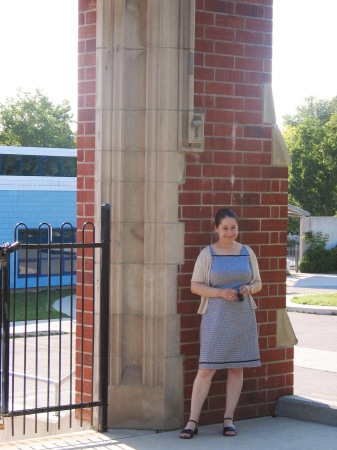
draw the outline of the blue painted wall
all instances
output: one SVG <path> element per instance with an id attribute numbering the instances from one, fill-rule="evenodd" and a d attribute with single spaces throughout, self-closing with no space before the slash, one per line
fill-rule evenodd
<path id="1" fill-rule="evenodd" d="M 75 228 L 76 224 L 76 192 L 39 191 L 24 191 L 20 190 L 16 191 L 4 191 L 0 191 L 0 205 L 1 209 L 0 216 L 1 220 L 0 229 L 0 243 L 12 242 L 14 238 L 14 228 L 17 223 L 22 222 L 26 224 L 28 228 L 37 228 L 41 222 L 46 222 L 55 227 L 60 227 L 63 222 L 70 222 Z"/>
<path id="2" fill-rule="evenodd" d="M 42 222 L 46 222 L 54 228 L 60 228 L 64 222 L 70 222 L 76 229 L 76 191 L 58 191 L 0 190 L 0 203 L 1 207 L 0 214 L 1 221 L 0 228 L 0 243 L 14 242 L 14 231 L 15 227 L 19 222 L 23 222 L 28 228 L 37 228 Z M 25 279 L 14 274 L 13 265 L 11 263 L 11 289 L 14 285 L 14 276 L 17 289 L 25 286 Z M 35 277 L 28 277 L 28 287 L 36 287 L 36 281 Z M 47 286 L 47 277 L 40 276 L 38 285 L 43 286 Z M 59 276 L 54 276 L 51 280 L 52 285 L 59 285 Z M 70 284 L 70 275 L 63 277 L 62 283 L 66 285 Z M 73 283 L 77 280 L 73 276 Z"/>

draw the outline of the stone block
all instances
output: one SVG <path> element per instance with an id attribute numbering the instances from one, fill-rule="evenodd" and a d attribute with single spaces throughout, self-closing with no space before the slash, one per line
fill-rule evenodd
<path id="1" fill-rule="evenodd" d="M 144 252 L 144 259 L 146 264 L 151 264 L 155 263 L 160 264 L 178 264 L 184 261 L 184 223 L 167 223 L 161 224 L 145 223 L 145 234 L 146 238 Z"/>

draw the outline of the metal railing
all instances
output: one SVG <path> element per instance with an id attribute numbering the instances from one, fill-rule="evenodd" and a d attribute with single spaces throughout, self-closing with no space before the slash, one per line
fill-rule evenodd
<path id="1" fill-rule="evenodd" d="M 287 248 L 287 259 L 289 260 L 290 268 L 295 270 L 296 274 L 298 272 L 299 260 L 299 247 L 300 246 L 296 245 L 295 246 Z"/>
<path id="2" fill-rule="evenodd" d="M 108 368 L 109 306 L 110 216 L 110 205 L 104 204 L 101 209 L 101 242 L 94 242 L 95 228 L 91 222 L 85 223 L 78 234 L 80 242 L 65 242 L 53 243 L 49 238 L 46 242 L 28 243 L 28 238 L 22 243 L 6 244 L 0 247 L 0 380 L 0 421 L 5 417 L 25 416 L 35 414 L 37 425 L 37 414 L 43 413 L 47 414 L 47 432 L 49 427 L 49 413 L 78 410 L 82 422 L 83 412 L 89 408 L 91 420 L 93 416 L 93 408 L 98 407 L 98 430 L 103 431 L 107 429 Z M 36 251 L 36 265 L 40 260 L 39 255 L 42 250 L 47 258 L 47 288 L 39 285 L 41 270 L 36 266 L 36 285 L 33 289 L 28 287 L 28 257 L 32 251 Z M 23 255 L 28 255 L 25 267 L 26 281 L 24 289 L 10 288 L 10 273 L 17 274 L 19 270 L 17 253 L 20 248 L 20 269 L 22 270 Z M 71 269 L 70 285 L 64 286 L 62 280 L 63 255 L 65 251 L 71 253 L 70 264 L 77 260 L 77 270 Z M 55 265 L 55 251 L 59 256 L 59 287 L 51 287 L 52 265 Z M 100 250 L 101 268 L 99 278 L 95 274 L 97 248 Z M 97 277 L 100 283 L 100 299 L 95 300 L 95 281 Z M 54 295 L 59 299 L 58 311 L 53 310 Z M 41 321 L 41 309 L 45 308 L 46 319 Z M 35 302 L 33 310 L 35 317 L 31 317 L 31 302 Z M 66 302 L 68 307 L 68 316 L 63 312 Z M 23 317 L 17 322 L 20 307 Z M 11 272 L 11 255 L 15 266 Z M 99 312 L 98 330 L 95 318 Z M 72 414 L 69 414 L 69 427 L 71 427 Z M 28 231 L 26 224 L 20 224 Z M 52 399 L 52 387 L 54 387 L 54 395 Z M 98 368 L 94 367 L 98 359 Z M 68 297 L 63 295 L 70 291 Z M 17 235 L 17 225 L 14 237 Z M 100 339 L 94 339 L 98 334 Z M 23 425 L 25 434 L 25 419 Z M 53 261 L 51 256 L 54 251 Z M 76 253 L 76 258 L 71 257 Z"/>
<path id="3" fill-rule="evenodd" d="M 69 373 L 60 379 L 53 379 L 41 377 L 37 377 L 33 375 L 29 375 L 24 373 L 14 372 L 9 371 L 9 376 L 12 377 L 22 379 L 37 381 L 38 383 L 42 382 L 43 383 L 49 384 L 54 387 L 54 405 L 61 404 L 60 392 L 63 384 L 67 381 L 73 376 L 75 375 L 75 370 L 71 373 Z M 59 416 L 59 411 L 55 413 Z M 0 370 L 0 373 L 2 373 L 2 370 Z"/>

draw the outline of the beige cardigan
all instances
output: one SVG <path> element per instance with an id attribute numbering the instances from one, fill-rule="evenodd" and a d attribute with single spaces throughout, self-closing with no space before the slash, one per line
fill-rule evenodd
<path id="1" fill-rule="evenodd" d="M 210 250 L 210 246 L 206 246 L 200 253 L 196 261 L 193 272 L 191 281 L 200 282 L 204 283 L 209 285 L 209 276 L 212 260 L 212 256 Z M 256 256 L 252 249 L 246 245 L 245 246 L 249 254 L 249 259 L 252 270 L 252 278 L 250 283 L 252 287 L 252 293 L 254 290 L 255 293 L 261 290 L 262 286 L 258 264 Z M 209 299 L 208 297 L 201 297 L 201 301 L 200 306 L 198 310 L 198 314 L 204 314 L 206 311 Z M 252 295 L 249 295 L 249 297 L 252 309 L 256 309 L 257 307 Z"/>

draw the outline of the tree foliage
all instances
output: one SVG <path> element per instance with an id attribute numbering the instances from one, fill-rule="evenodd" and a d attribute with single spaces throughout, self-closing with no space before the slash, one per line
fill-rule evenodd
<path id="1" fill-rule="evenodd" d="M 297 235 L 300 233 L 300 218 L 298 217 L 288 217 L 288 234 Z"/>
<path id="2" fill-rule="evenodd" d="M 318 216 L 332 216 L 337 214 L 337 96 L 330 101 L 317 99 L 313 97 L 308 97 L 303 106 L 297 108 L 297 114 L 285 116 L 285 127 L 283 135 L 291 156 L 292 162 L 289 172 L 289 202 Z"/>
<path id="3" fill-rule="evenodd" d="M 31 147 L 64 148 L 74 148 L 76 144 L 73 138 L 74 134 L 70 127 L 74 123 L 69 100 L 65 100 L 60 104 L 53 104 L 51 100 L 41 91 L 37 89 L 34 93 L 24 92 L 18 89 L 16 98 L 8 98 L 5 104 L 0 104 L 0 145 Z"/>

